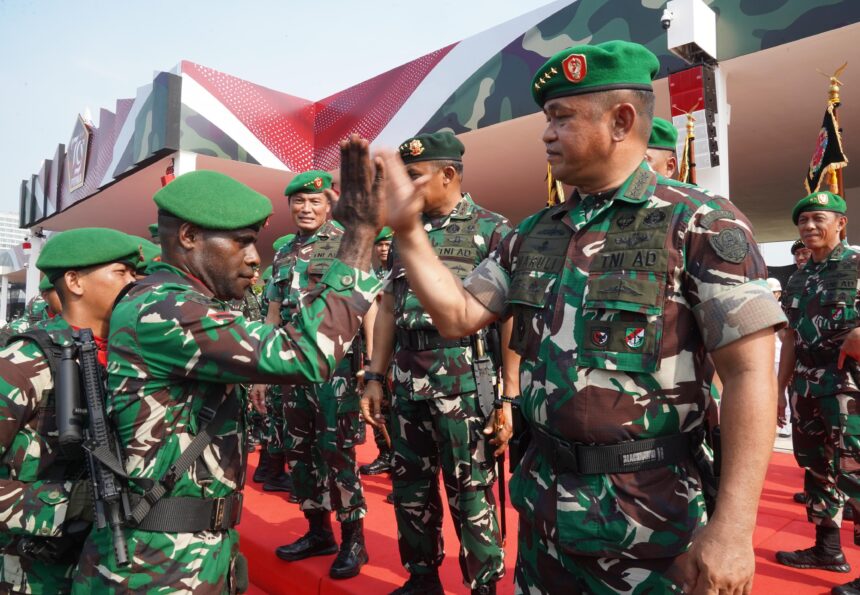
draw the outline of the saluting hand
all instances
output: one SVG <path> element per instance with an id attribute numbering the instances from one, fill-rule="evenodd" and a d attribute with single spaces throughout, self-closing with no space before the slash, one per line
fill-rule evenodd
<path id="1" fill-rule="evenodd" d="M 333 208 L 333 218 L 343 225 L 345 229 L 349 230 L 359 227 L 372 228 L 374 236 L 384 225 L 385 217 L 385 197 L 384 193 L 385 175 L 384 167 L 379 159 L 375 167 L 370 158 L 368 141 L 355 134 L 351 134 L 348 139 L 340 142 L 341 162 L 340 172 L 341 194 Z"/>

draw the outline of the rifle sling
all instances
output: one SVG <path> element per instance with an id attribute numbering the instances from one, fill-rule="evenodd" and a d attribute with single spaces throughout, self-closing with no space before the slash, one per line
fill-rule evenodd
<path id="1" fill-rule="evenodd" d="M 143 522 L 152 511 L 157 502 L 174 487 L 175 483 L 195 462 L 214 438 L 214 432 L 222 426 L 224 422 L 236 415 L 238 411 L 239 400 L 230 394 L 222 401 L 223 395 L 212 393 L 207 395 L 198 415 L 199 428 L 197 434 L 175 462 L 155 484 L 152 488 L 148 490 L 132 509 L 130 522 L 137 527 L 144 528 Z M 195 514 L 196 505 L 187 505 L 189 514 Z M 176 504 L 177 514 L 181 514 L 182 505 Z M 191 498 L 187 499 L 205 501 L 204 499 Z"/>

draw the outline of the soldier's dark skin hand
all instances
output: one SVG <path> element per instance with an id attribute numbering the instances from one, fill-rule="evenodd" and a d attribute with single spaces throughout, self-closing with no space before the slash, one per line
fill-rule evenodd
<path id="1" fill-rule="evenodd" d="M 483 432 L 486 435 L 496 434 L 489 442 L 497 447 L 494 452 L 494 456 L 498 457 L 505 453 L 513 433 L 511 403 L 504 402 L 501 410 L 494 410 L 493 414 L 488 420 Z M 502 424 L 498 424 L 498 419 L 500 415 L 504 418 Z"/>
<path id="2" fill-rule="evenodd" d="M 384 166 L 381 160 L 377 160 L 376 169 L 370 157 L 368 141 L 352 133 L 349 138 L 340 143 L 341 159 L 340 175 L 342 188 L 341 194 L 333 210 L 333 218 L 343 225 L 345 232 L 336 258 L 343 263 L 366 271 L 370 270 L 374 239 L 385 222 L 385 206 L 383 193 L 384 179 Z"/>
<path id="3" fill-rule="evenodd" d="M 371 381 L 366 383 L 365 388 L 360 401 L 360 410 L 365 421 L 374 427 L 378 427 L 383 423 L 383 418 L 381 410 L 383 399 L 383 394 L 382 385 L 377 381 Z"/>

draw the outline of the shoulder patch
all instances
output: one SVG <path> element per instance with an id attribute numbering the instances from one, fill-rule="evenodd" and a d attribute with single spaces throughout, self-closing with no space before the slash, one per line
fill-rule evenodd
<path id="1" fill-rule="evenodd" d="M 728 210 L 724 210 L 714 210 L 704 215 L 700 219 L 700 225 L 706 229 L 710 229 L 715 222 L 722 219 L 735 220 L 736 216 L 734 212 Z"/>
<path id="2" fill-rule="evenodd" d="M 749 252 L 749 244 L 743 231 L 739 228 L 735 227 L 731 227 L 723 230 L 716 234 L 709 236 L 709 242 L 712 247 L 719 257 L 728 262 L 739 264 L 745 259 Z"/>

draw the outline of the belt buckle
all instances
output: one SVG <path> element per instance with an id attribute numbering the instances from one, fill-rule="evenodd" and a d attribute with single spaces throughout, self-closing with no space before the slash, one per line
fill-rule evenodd
<path id="1" fill-rule="evenodd" d="M 238 493 L 233 496 L 233 503 L 231 509 L 230 519 L 231 527 L 238 525 L 241 519 L 243 507 L 243 493 Z"/>
<path id="2" fill-rule="evenodd" d="M 215 506 L 212 515 L 212 526 L 213 530 L 220 530 L 223 525 L 224 515 L 226 503 L 226 498 L 217 498 L 215 501 Z"/>

